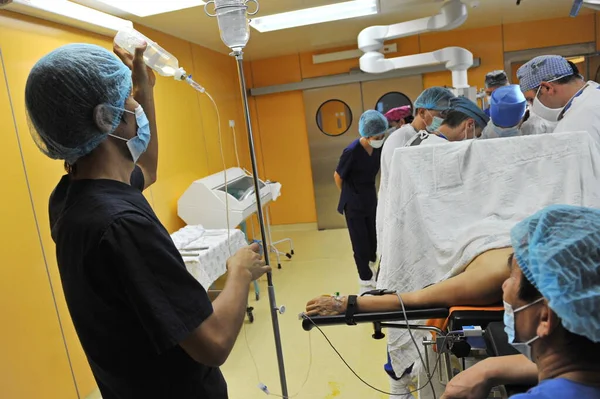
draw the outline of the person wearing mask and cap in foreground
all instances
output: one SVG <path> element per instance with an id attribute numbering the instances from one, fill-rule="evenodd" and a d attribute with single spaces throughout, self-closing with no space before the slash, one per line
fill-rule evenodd
<path id="1" fill-rule="evenodd" d="M 490 108 L 489 106 L 491 98 L 492 93 L 497 89 L 501 87 L 509 85 L 508 78 L 504 70 L 496 70 L 486 74 L 485 81 L 485 92 L 487 100 L 488 106 L 485 110 L 486 115 L 490 116 Z"/>
<path id="2" fill-rule="evenodd" d="M 497 89 L 492 93 L 490 103 L 490 113 L 491 119 L 481 135 L 481 139 L 512 137 L 522 135 L 520 128 L 521 124 L 526 112 L 527 102 L 518 85 L 508 85 Z"/>
<path id="3" fill-rule="evenodd" d="M 396 130 L 403 126 L 406 122 L 405 120 L 408 116 L 412 115 L 411 106 L 409 105 L 393 108 L 386 112 L 384 115 L 388 121 L 389 126 L 392 131 Z"/>
<path id="4" fill-rule="evenodd" d="M 486 399 L 493 386 L 514 383 L 538 384 L 526 393 L 514 395 L 511 399 L 543 399 L 550 398 L 573 399 L 600 399 L 600 316 L 600 250 L 600 210 L 566 205 L 551 205 L 517 224 L 511 231 L 511 239 L 514 252 L 508 259 L 509 276 L 503 284 L 504 322 L 509 343 L 522 354 L 488 358 L 454 377 L 447 386 L 441 399 Z"/>
<path id="5" fill-rule="evenodd" d="M 460 141 L 479 137 L 489 121 L 489 117 L 473 102 L 467 98 L 463 97 L 456 97 L 450 100 L 450 110 L 439 127 L 433 132 L 421 131 L 414 136 L 407 142 L 406 146 L 428 145 L 445 143 L 449 141 Z"/>
<path id="6" fill-rule="evenodd" d="M 158 136 L 154 98 L 154 75 L 145 65 L 143 56 L 146 45 L 135 49 L 135 57 L 118 47 L 114 49 L 119 58 L 102 47 L 88 44 L 68 44 L 57 49 L 37 61 L 29 74 L 25 89 L 25 105 L 31 124 L 31 133 L 39 149 L 49 158 L 64 160 L 67 172 L 59 181 L 49 199 L 49 219 L 64 294 L 75 329 L 103 398 L 191 399 L 195 398 L 224 399 L 228 397 L 226 381 L 218 367 L 223 364 L 232 350 L 246 314 L 249 283 L 270 270 L 260 258 L 258 244 L 244 248 L 227 260 L 228 279 L 222 292 L 212 304 L 204 287 L 187 271 L 184 261 L 168 233 L 142 194 L 156 179 L 158 156 Z"/>
<path id="7" fill-rule="evenodd" d="M 531 106 L 531 112 L 550 122 L 558 122 L 553 132 L 564 132 L 587 131 L 596 140 L 600 143 L 600 94 L 599 83 L 592 81 L 585 82 L 575 64 L 558 55 L 547 55 L 537 57 L 518 68 L 517 75 L 521 89 Z"/>
<path id="8" fill-rule="evenodd" d="M 388 121 L 382 114 L 374 110 L 368 110 L 361 115 L 359 122 L 360 138 L 353 141 L 343 152 L 334 175 L 334 180 L 341 193 L 337 211 L 345 216 L 353 249 L 355 262 L 359 275 L 360 291 L 364 292 L 375 288 L 375 272 L 377 252 L 377 242 L 375 221 L 377 204 L 376 177 L 380 168 L 381 150 L 385 137 L 385 133 L 388 128 Z"/>

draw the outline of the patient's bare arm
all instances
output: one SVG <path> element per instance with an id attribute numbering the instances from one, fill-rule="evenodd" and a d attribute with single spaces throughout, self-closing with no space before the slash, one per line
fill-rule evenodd
<path id="1" fill-rule="evenodd" d="M 512 251 L 512 247 L 487 251 L 476 258 L 469 264 L 464 272 L 447 280 L 417 291 L 400 294 L 406 308 L 419 308 L 448 307 L 462 305 L 468 305 L 481 306 L 494 304 L 500 301 L 502 297 L 502 284 L 510 275 L 507 260 Z M 372 312 L 397 310 L 401 308 L 397 295 L 386 295 L 377 297 L 367 296 L 358 298 L 358 308 L 360 312 Z M 320 315 L 340 313 L 344 312 L 346 308 L 345 298 L 342 298 L 342 304 L 330 297 L 319 297 L 308 302 L 306 310 L 308 315 Z"/>

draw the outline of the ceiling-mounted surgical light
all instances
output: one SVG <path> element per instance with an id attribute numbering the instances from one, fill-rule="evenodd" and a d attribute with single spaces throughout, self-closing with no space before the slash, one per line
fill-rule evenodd
<path id="1" fill-rule="evenodd" d="M 266 32 L 322 23 L 371 15 L 378 13 L 378 4 L 377 0 L 354 0 L 341 3 L 304 9 L 300 10 L 270 15 L 253 19 L 250 23 L 251 26 L 260 32 Z"/>
<path id="2" fill-rule="evenodd" d="M 142 17 L 165 13 L 194 7 L 204 5 L 206 1 L 198 0 L 96 0 L 96 1 L 137 16 Z"/>
<path id="3" fill-rule="evenodd" d="M 65 0 L 0 0 L 0 9 L 4 9 L 15 12 L 74 27 L 101 34 L 108 36 L 112 36 L 118 31 L 126 27 L 133 27 L 132 22 Z"/>

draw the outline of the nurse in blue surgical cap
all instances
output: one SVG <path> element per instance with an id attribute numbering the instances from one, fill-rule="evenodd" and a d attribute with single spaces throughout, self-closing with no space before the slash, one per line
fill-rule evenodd
<path id="1" fill-rule="evenodd" d="M 374 276 L 377 246 L 376 225 L 377 194 L 376 187 L 376 177 L 380 169 L 381 151 L 388 126 L 388 121 L 384 115 L 374 110 L 369 110 L 361 115 L 359 122 L 359 132 L 361 137 L 355 140 L 343 151 L 334 175 L 335 182 L 341 193 L 337 211 L 345 216 L 353 249 L 356 266 L 358 270 L 361 293 L 375 288 L 375 280 Z"/>
<path id="2" fill-rule="evenodd" d="M 490 113 L 491 119 L 482 134 L 481 139 L 512 137 L 521 135 L 520 125 L 526 112 L 527 102 L 518 85 L 510 85 L 498 88 L 492 93 L 490 101 Z"/>

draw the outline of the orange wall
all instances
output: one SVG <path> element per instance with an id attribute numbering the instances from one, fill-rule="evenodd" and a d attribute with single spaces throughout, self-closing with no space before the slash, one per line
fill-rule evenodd
<path id="1" fill-rule="evenodd" d="M 595 14 L 588 14 L 572 18 L 569 17 L 523 23 L 507 24 L 503 26 L 504 30 L 504 50 L 508 52 L 513 51 L 564 45 L 579 43 L 593 42 L 596 40 L 595 23 Z"/>
<path id="2" fill-rule="evenodd" d="M 75 385 L 72 378 L 46 271 L 42 250 L 37 232 L 20 153 L 17 133 L 14 127 L 3 70 L 0 64 L 0 135 L 3 144 L 0 148 L 0 183 L 4 189 L 0 214 L 4 228 L 0 230 L 0 239 L 2 243 L 0 254 L 0 312 L 2 319 L 0 331 L 0 398 L 76 398 Z M 3 20 L 0 15 L 0 27 Z M 4 54 L 4 46 L 0 45 Z"/>
<path id="3" fill-rule="evenodd" d="M 72 42 L 88 42 L 112 49 L 112 44 L 109 38 L 0 10 L 0 42 L 13 101 L 12 111 L 7 102 L 7 92 L 2 75 L 0 83 L 0 130 L 5 144 L 0 149 L 3 187 L 10 187 L 10 195 L 5 195 L 2 209 L 5 226 L 11 226 L 3 234 L 0 273 L 0 301 L 5 307 L 2 313 L 7 327 L 0 329 L 0 351 L 2 358 L 0 369 L 0 398 L 33 398 L 38 397 L 68 399 L 77 397 L 76 388 L 83 398 L 95 388 L 95 383 L 71 322 L 62 291 L 55 258 L 54 244 L 50 236 L 47 208 L 49 195 L 64 171 L 61 162 L 48 159 L 35 146 L 30 136 L 24 108 L 24 87 L 30 69 L 39 58 L 57 47 Z M 224 168 L 220 156 L 216 112 L 205 95 L 198 95 L 184 83 L 158 77 L 155 90 L 160 148 L 158 181 L 146 194 L 157 214 L 170 232 L 184 225 L 177 216 L 176 201 L 192 181 Z M 243 165 L 247 165 L 247 142 L 244 132 L 235 62 L 229 57 L 162 33 L 140 28 L 144 32 L 177 56 L 180 62 L 213 96 L 219 106 L 226 164 L 228 168 L 234 165 L 233 138 L 227 120 L 234 120 L 238 130 L 238 142 Z M 11 111 L 15 113 L 25 168 L 21 167 L 19 147 L 11 116 Z M 59 327 L 59 319 L 54 310 L 55 302 L 63 325 L 67 348 L 63 345 Z M 34 210 L 40 227 L 41 244 L 33 221 Z M 46 254 L 50 277 L 46 276 L 42 252 Z M 54 303 L 49 284 L 54 284 Z M 76 383 L 71 376 L 69 357 Z"/>
<path id="4" fill-rule="evenodd" d="M 261 96 L 251 99 L 252 106 L 259 105 L 253 111 L 253 124 L 263 142 L 261 156 L 269 178 L 273 179 L 274 172 L 283 185 L 282 199 L 273 205 L 273 224 L 316 222 L 316 218 L 308 144 L 303 104 L 301 92 L 288 92 L 278 94 Z M 392 57 L 431 51 L 448 46 L 460 46 L 469 50 L 482 61 L 480 66 L 469 70 L 469 83 L 482 88 L 486 72 L 504 68 L 503 52 L 597 41 L 600 51 L 600 33 L 596 27 L 596 20 L 600 23 L 600 14 L 589 14 L 573 18 L 565 18 L 419 35 L 397 40 L 398 53 L 386 55 Z M 312 55 L 356 48 L 348 46 L 254 61 L 250 63 L 251 77 L 249 87 L 260 87 L 297 82 L 305 79 L 346 73 L 359 66 L 358 59 L 339 61 L 321 64 L 313 64 Z M 424 88 L 439 85 L 451 86 L 450 72 L 424 73 L 423 80 Z M 289 198 L 301 193 L 308 194 L 305 201 L 294 201 Z M 293 147 L 293 163 L 286 159 L 287 151 Z M 302 171 L 297 165 L 301 161 L 307 167 Z M 305 147 L 296 147 L 304 142 Z"/>
<path id="5" fill-rule="evenodd" d="M 282 186 L 282 195 L 271 207 L 272 223 L 277 224 L 310 223 L 316 221 L 316 210 L 312 180 L 312 174 L 304 114 L 304 106 L 302 92 L 297 92 L 277 94 L 269 96 L 257 97 L 256 102 L 258 115 L 270 115 L 260 120 L 260 131 L 264 158 L 265 174 L 270 180 L 280 182 Z M 272 112 L 279 109 L 281 112 Z"/>
<path id="6" fill-rule="evenodd" d="M 319 64 L 313 64 L 312 57 L 314 55 L 339 51 L 352 50 L 357 48 L 354 46 L 346 46 L 348 47 L 335 48 L 314 52 L 300 53 L 300 76 L 305 79 L 331 75 L 347 73 L 350 69 L 359 67 L 359 63 L 358 59 L 343 60 Z M 406 38 L 399 39 L 389 42 L 397 44 L 397 52 L 388 54 L 387 57 L 396 57 L 418 53 L 419 51 L 419 40 L 418 35 Z M 267 64 L 269 60 L 263 60 L 262 63 Z M 280 76 L 275 79 L 281 79 Z M 297 75 L 298 72 L 293 73 Z"/>
<path id="7" fill-rule="evenodd" d="M 264 177 L 282 183 L 282 196 L 271 205 L 272 224 L 316 223 L 316 208 L 312 180 L 312 176 L 302 92 L 292 92 L 252 98 L 253 107 L 256 111 L 253 125 L 260 139 L 260 154 L 264 171 Z M 277 63 L 256 61 L 250 63 L 251 80 L 248 87 L 258 86 L 270 79 L 280 84 L 301 81 L 301 68 L 296 55 L 278 58 Z"/>

